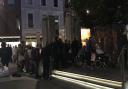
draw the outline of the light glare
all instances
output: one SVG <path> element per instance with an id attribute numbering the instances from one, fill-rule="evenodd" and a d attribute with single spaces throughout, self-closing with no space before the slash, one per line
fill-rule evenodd
<path id="1" fill-rule="evenodd" d="M 104 84 L 110 85 L 118 87 L 122 87 L 122 83 L 120 82 L 109 80 L 99 78 L 88 76 L 77 74 L 66 72 L 55 70 L 57 71 L 54 71 L 55 74 L 59 74 L 60 75 L 69 77 L 78 79 L 82 79 L 95 82 L 99 83 Z"/>
<path id="2" fill-rule="evenodd" d="M 91 83 L 78 80 L 70 78 L 60 76 L 56 75 L 52 75 L 53 77 L 63 80 L 73 83 L 83 86 L 86 88 L 97 89 L 115 89 L 113 88 L 108 87 L 97 85 L 98 84 L 93 84 Z"/>

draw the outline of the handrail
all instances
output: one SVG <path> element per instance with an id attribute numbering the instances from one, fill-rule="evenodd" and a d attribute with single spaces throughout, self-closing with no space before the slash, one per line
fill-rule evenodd
<path id="1" fill-rule="evenodd" d="M 128 50 L 127 44 L 126 46 L 125 44 L 122 48 L 118 58 L 118 63 L 120 63 L 121 70 L 122 84 L 122 89 L 125 89 L 125 81 L 126 83 L 125 76 L 125 63 L 124 65 L 125 61 L 124 62 L 125 59 L 124 54 L 126 49 L 127 52 Z M 126 56 L 128 56 L 127 54 Z M 121 59 L 123 60 L 120 60 Z"/>
<path id="2" fill-rule="evenodd" d="M 120 60 L 122 55 L 123 55 L 124 50 L 128 49 L 127 48 L 125 44 L 122 48 L 117 60 L 118 60 L 118 64 Z"/>

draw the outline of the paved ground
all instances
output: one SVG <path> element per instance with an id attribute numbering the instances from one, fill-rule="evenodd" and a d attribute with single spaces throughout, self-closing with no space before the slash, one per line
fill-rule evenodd
<path id="1" fill-rule="evenodd" d="M 79 74 L 87 75 L 101 78 L 113 80 L 117 81 L 121 81 L 122 80 L 121 77 L 121 69 L 119 68 L 113 68 L 99 69 L 93 68 L 95 69 L 93 69 L 86 67 L 82 68 L 84 67 L 73 67 L 75 66 L 71 67 L 67 69 L 63 69 L 63 71 L 65 71 Z M 128 79 L 128 69 L 126 69 L 125 72 L 125 77 L 127 81 Z"/>
<path id="2" fill-rule="evenodd" d="M 44 79 L 38 80 L 34 79 L 25 77 L 26 78 L 14 78 L 10 80 L 9 78 L 4 78 L 1 80 L 0 81 L 0 89 L 87 89 L 83 87 L 82 87 L 78 85 L 76 85 L 72 83 L 67 82 L 56 79 L 48 80 L 42 80 Z"/>
<path id="3" fill-rule="evenodd" d="M 38 80 L 28 77 L 24 77 L 14 78 L 6 77 L 4 78 L 0 78 L 0 89 L 88 89 L 90 88 L 86 88 L 82 86 L 81 86 L 68 82 L 61 80 L 55 78 L 51 80 L 42 80 L 44 79 Z M 63 69 L 63 71 L 67 71 L 69 72 L 81 74 L 86 75 L 97 77 L 101 78 L 114 80 L 119 81 L 121 81 L 121 72 L 119 68 L 115 68 L 99 69 L 93 69 L 93 70 L 87 67 L 81 68 L 83 67 L 73 67 L 75 66 L 71 67 L 67 69 Z M 126 70 L 126 78 L 128 81 L 128 70 Z"/>

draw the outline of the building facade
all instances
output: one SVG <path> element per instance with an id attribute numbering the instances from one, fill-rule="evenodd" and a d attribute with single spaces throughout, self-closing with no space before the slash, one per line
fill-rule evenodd
<path id="1" fill-rule="evenodd" d="M 36 45 L 36 43 L 41 44 L 41 43 L 45 44 L 47 40 L 48 41 L 50 41 L 54 40 L 50 38 L 54 38 L 53 33 L 57 33 L 57 31 L 60 32 L 64 29 L 64 0 L 21 0 L 21 22 L 22 36 L 22 40 L 28 42 L 28 43 L 30 42 L 34 42 Z"/>
<path id="2" fill-rule="evenodd" d="M 4 41 L 8 42 L 15 41 L 19 41 L 20 39 L 20 29 L 21 31 L 20 26 L 20 0 L 0 0 L 0 41 Z"/>

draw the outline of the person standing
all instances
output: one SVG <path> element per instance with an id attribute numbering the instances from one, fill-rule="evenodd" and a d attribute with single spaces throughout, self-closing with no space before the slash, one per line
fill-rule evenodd
<path id="1" fill-rule="evenodd" d="M 35 64 L 35 69 L 34 67 L 35 70 L 34 71 L 36 75 L 36 78 L 39 78 L 39 72 L 38 74 L 40 60 L 40 54 L 38 44 L 36 48 L 32 48 L 31 57 Z"/>
<path id="2" fill-rule="evenodd" d="M 78 53 L 79 49 L 79 43 L 76 39 L 76 37 L 71 44 L 72 57 L 72 63 L 74 63 L 74 60 Z"/>
<path id="3" fill-rule="evenodd" d="M 43 48 L 41 52 L 42 57 L 43 61 L 43 78 L 47 80 L 48 78 L 49 80 L 50 74 L 50 53 L 51 55 L 50 50 L 50 45 L 45 45 L 47 46 Z"/>
<path id="4" fill-rule="evenodd" d="M 8 65 L 11 60 L 10 56 L 11 54 L 11 52 L 8 48 L 7 50 L 6 43 L 7 42 L 2 42 L 1 46 L 3 47 L 0 49 L 0 53 L 1 61 L 3 66 L 7 66 L 8 68 Z"/>
<path id="5" fill-rule="evenodd" d="M 10 63 L 11 61 L 12 63 L 12 49 L 10 45 L 8 43 L 7 48 L 7 57 Z"/>

